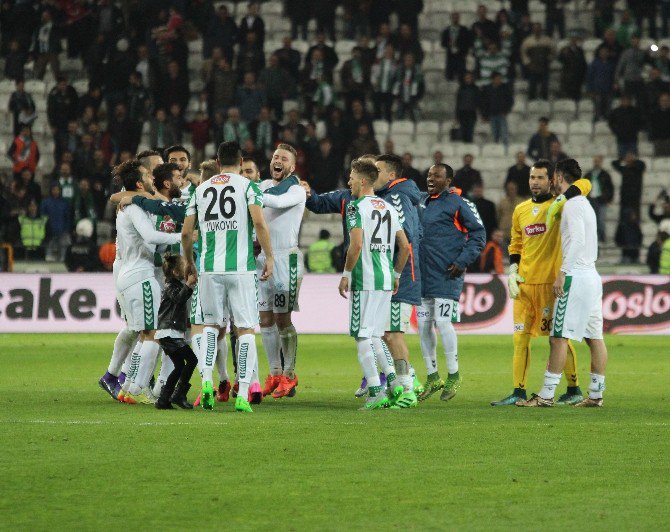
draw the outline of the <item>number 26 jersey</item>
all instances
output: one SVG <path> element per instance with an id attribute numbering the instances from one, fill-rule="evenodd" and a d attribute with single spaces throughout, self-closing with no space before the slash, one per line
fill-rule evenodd
<path id="1" fill-rule="evenodd" d="M 253 225 L 248 206 L 252 205 L 263 206 L 263 195 L 257 185 L 239 174 L 228 173 L 216 175 L 199 185 L 191 196 L 186 212 L 186 216 L 195 215 L 200 229 L 201 250 L 199 272 L 222 274 L 237 274 L 256 273 L 256 263 L 253 251 Z"/>
<path id="2" fill-rule="evenodd" d="M 383 200 L 375 196 L 365 196 L 348 203 L 346 210 L 346 224 L 349 232 L 355 228 L 361 228 L 363 232 L 363 245 L 360 256 L 352 271 L 350 291 L 377 290 L 393 290 L 394 276 L 393 261 L 396 238 L 396 233 L 402 229 L 398 219 L 397 211 Z"/>

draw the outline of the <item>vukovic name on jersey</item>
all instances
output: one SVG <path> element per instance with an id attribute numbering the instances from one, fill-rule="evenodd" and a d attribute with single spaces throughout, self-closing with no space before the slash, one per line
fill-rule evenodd
<path id="1" fill-rule="evenodd" d="M 205 225 L 207 231 L 215 231 L 234 230 L 238 230 L 238 224 L 237 220 L 221 220 L 223 221 L 206 222 Z"/>

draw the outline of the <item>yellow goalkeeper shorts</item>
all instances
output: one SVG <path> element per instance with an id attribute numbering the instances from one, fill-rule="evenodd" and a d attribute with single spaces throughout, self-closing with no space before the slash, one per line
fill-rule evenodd
<path id="1" fill-rule="evenodd" d="M 529 334 L 532 336 L 547 336 L 551 333 L 553 318 L 553 310 L 555 297 L 553 293 L 553 286 L 550 284 L 542 284 L 530 285 L 523 283 L 519 283 L 520 294 L 514 301 L 513 310 L 514 332 Z"/>

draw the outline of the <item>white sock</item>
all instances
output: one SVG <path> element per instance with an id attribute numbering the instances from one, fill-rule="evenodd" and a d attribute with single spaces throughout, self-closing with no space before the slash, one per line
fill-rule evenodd
<path id="1" fill-rule="evenodd" d="M 276 324 L 274 324 L 270 327 L 262 327 L 260 328 L 263 346 L 267 357 L 271 375 L 277 376 L 282 374 L 282 368 L 280 352 L 279 348 L 280 344 L 280 338 L 278 329 Z"/>
<path id="2" fill-rule="evenodd" d="M 388 384 L 395 380 L 396 375 L 394 361 L 386 343 L 382 341 L 380 337 L 372 337 L 371 341 L 378 369 L 386 375 Z"/>
<path id="3" fill-rule="evenodd" d="M 434 327 L 434 322 L 431 320 L 418 320 L 418 326 L 420 338 L 420 343 L 422 354 L 428 375 L 438 372 L 436 353 L 437 339 Z"/>
<path id="4" fill-rule="evenodd" d="M 228 381 L 229 379 L 227 368 L 228 345 L 226 340 L 225 335 L 218 341 L 217 350 L 217 354 L 216 361 L 219 377 L 219 382 Z"/>
<path id="5" fill-rule="evenodd" d="M 153 371 L 160 346 L 157 342 L 150 340 L 146 340 L 142 343 L 142 347 L 139 352 L 140 361 L 138 370 L 129 390 L 131 394 L 139 394 L 142 390 L 148 386 L 150 378 L 153 373 Z"/>
<path id="6" fill-rule="evenodd" d="M 238 338 L 239 351 L 238 358 L 238 365 L 239 387 L 238 395 L 246 399 L 248 395 L 249 388 L 257 361 L 257 351 L 254 334 L 245 334 Z"/>
<path id="7" fill-rule="evenodd" d="M 174 365 L 171 359 L 163 351 L 160 356 L 161 364 L 160 371 L 157 379 L 153 388 L 153 393 L 155 396 L 159 396 L 162 388 L 165 384 L 166 380 L 174 369 Z"/>
<path id="8" fill-rule="evenodd" d="M 136 344 L 132 352 L 131 356 L 127 358 L 128 367 L 124 371 L 126 374 L 126 378 L 124 383 L 122 387 L 122 391 L 128 392 L 136 376 L 139 369 L 140 361 L 140 351 L 143 345 L 143 343 L 140 339 Z M 124 362 L 124 366 L 126 365 Z"/>
<path id="9" fill-rule="evenodd" d="M 192 334 L 190 344 L 192 349 L 198 360 L 197 368 L 200 375 L 202 378 L 202 372 L 203 364 L 204 360 L 201 355 L 201 346 L 202 332 L 197 334 L 193 335 Z"/>
<path id="10" fill-rule="evenodd" d="M 202 381 L 212 381 L 213 368 L 214 360 L 216 355 L 217 347 L 218 329 L 214 327 L 204 327 L 200 348 L 203 366 L 202 369 Z"/>
<path id="11" fill-rule="evenodd" d="M 561 377 L 561 373 L 556 374 L 552 373 L 547 370 L 544 375 L 544 384 L 542 388 L 538 394 L 541 398 L 546 399 L 553 399 L 555 395 L 555 391 L 560 381 Z"/>
<path id="12" fill-rule="evenodd" d="M 126 327 L 120 331 L 115 339 L 112 356 L 107 370 L 111 375 L 118 376 L 122 369 L 122 366 L 125 362 L 131 352 L 134 345 L 137 340 L 139 333 L 132 331 Z"/>
<path id="13" fill-rule="evenodd" d="M 295 370 L 297 350 L 297 333 L 295 328 L 292 324 L 278 332 L 279 333 L 284 359 L 284 367 L 283 374 L 290 378 L 295 378 Z"/>
<path id="14" fill-rule="evenodd" d="M 379 375 L 375 361 L 375 357 L 373 349 L 371 338 L 357 338 L 356 341 L 357 345 L 358 357 L 360 365 L 369 387 L 372 386 L 381 386 Z"/>
<path id="15" fill-rule="evenodd" d="M 603 392 L 605 389 L 605 376 L 600 374 L 590 373 L 590 383 L 588 388 L 589 394 L 589 398 L 594 399 L 601 399 L 603 396 Z"/>
<path id="16" fill-rule="evenodd" d="M 453 325 L 450 321 L 438 321 L 436 324 L 441 336 L 446 360 L 448 373 L 451 374 L 457 373 L 459 369 L 457 350 L 457 337 L 455 329 Z"/>

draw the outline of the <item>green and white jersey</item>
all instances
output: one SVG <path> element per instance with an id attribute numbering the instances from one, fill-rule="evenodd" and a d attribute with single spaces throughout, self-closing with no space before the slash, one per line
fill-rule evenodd
<path id="1" fill-rule="evenodd" d="M 396 234 L 402 228 L 399 222 L 397 212 L 392 206 L 376 196 L 365 196 L 348 203 L 346 214 L 346 222 L 349 233 L 353 228 L 361 228 L 363 232 L 363 247 L 359 258 L 352 271 L 351 286 L 350 291 L 377 290 L 393 290 L 394 280 L 393 260 Z"/>
<path id="2" fill-rule="evenodd" d="M 253 252 L 253 226 L 248 206 L 253 205 L 263 206 L 263 195 L 257 185 L 241 175 L 230 173 L 217 175 L 200 185 L 191 196 L 186 212 L 186 216 L 195 215 L 199 225 L 201 241 L 201 251 L 198 270 L 202 272 L 222 274 L 238 273 L 256 273 L 256 264 Z"/>

